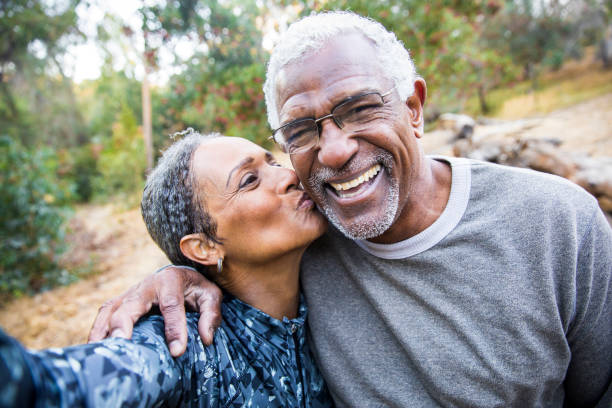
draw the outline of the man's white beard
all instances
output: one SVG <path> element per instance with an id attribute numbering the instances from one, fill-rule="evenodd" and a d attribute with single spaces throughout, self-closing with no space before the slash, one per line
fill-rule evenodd
<path id="1" fill-rule="evenodd" d="M 367 163 L 363 159 L 352 161 L 344 168 L 340 170 L 326 168 L 317 170 L 309 179 L 309 184 L 318 204 L 319 209 L 334 226 L 349 239 L 362 240 L 380 236 L 391 227 L 395 220 L 399 202 L 399 183 L 390 175 L 393 164 L 393 159 L 390 153 L 380 150 L 375 156 L 368 158 Z M 357 217 L 356 221 L 346 226 L 341 224 L 337 215 L 330 203 L 328 195 L 332 193 L 325 191 L 325 184 L 332 178 L 352 173 L 356 170 L 371 167 L 377 163 L 382 163 L 382 171 L 386 171 L 389 178 L 390 186 L 385 201 L 385 208 L 375 216 L 369 216 Z"/>

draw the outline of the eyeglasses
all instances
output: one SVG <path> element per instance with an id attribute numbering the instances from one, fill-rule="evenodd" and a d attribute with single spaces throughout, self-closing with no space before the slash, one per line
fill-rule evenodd
<path id="1" fill-rule="evenodd" d="M 288 123 L 274 130 L 271 137 L 281 148 L 285 152 L 291 154 L 305 152 L 318 144 L 321 131 L 321 122 L 326 119 L 331 118 L 338 127 L 348 132 L 353 132 L 365 130 L 372 125 L 385 102 L 384 97 L 390 95 L 395 87 L 382 94 L 377 92 L 370 92 L 352 96 L 333 108 L 329 114 L 316 119 L 312 118 L 299 119 Z"/>

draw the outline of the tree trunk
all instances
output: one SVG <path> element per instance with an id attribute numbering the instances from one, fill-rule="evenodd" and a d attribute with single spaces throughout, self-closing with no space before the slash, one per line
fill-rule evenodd
<path id="1" fill-rule="evenodd" d="M 490 108 L 487 103 L 486 100 L 486 94 L 484 88 L 484 87 L 481 83 L 478 87 L 478 94 L 481 111 L 484 115 L 490 112 Z"/>
<path id="2" fill-rule="evenodd" d="M 4 77 L 2 72 L 0 72 L 0 89 L 2 92 L 5 101 L 10 111 L 11 119 L 16 119 L 18 115 L 18 111 L 13 97 L 7 83 L 4 81 Z"/>
<path id="3" fill-rule="evenodd" d="M 150 91 L 148 79 L 148 70 L 146 58 L 145 59 L 145 65 L 144 74 L 142 82 L 142 127 L 147 163 L 147 172 L 151 171 L 153 167 L 153 148 L 152 137 L 151 106 Z"/>

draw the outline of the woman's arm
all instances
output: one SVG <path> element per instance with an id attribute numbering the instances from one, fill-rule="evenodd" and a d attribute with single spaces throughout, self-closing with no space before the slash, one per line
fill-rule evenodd
<path id="1" fill-rule="evenodd" d="M 172 358 L 164 341 L 163 323 L 160 318 L 150 318 L 138 325 L 133 334 L 132 340 L 120 339 L 109 339 L 101 342 L 64 348 L 35 351 L 28 351 L 16 341 L 0 331 L 0 407 L 47 407 L 64 406 L 71 407 L 90 406 L 94 407 L 109 406 L 152 406 L 162 401 L 171 406 L 176 405 L 183 395 L 184 364 L 189 362 L 187 356 L 176 360 Z"/>

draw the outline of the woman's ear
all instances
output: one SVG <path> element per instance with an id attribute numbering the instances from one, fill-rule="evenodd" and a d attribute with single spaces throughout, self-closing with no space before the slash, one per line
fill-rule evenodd
<path id="1" fill-rule="evenodd" d="M 205 265 L 216 265 L 219 258 L 224 256 L 224 252 L 221 245 L 216 244 L 208 239 L 202 234 L 190 234 L 181 238 L 180 245 L 180 249 L 184 256 L 197 263 Z"/>
<path id="2" fill-rule="evenodd" d="M 406 104 L 410 113 L 411 120 L 411 125 L 417 138 L 421 138 L 424 133 L 424 105 L 427 93 L 427 89 L 425 81 L 421 78 L 417 78 L 414 83 L 414 93 L 406 100 Z"/>

